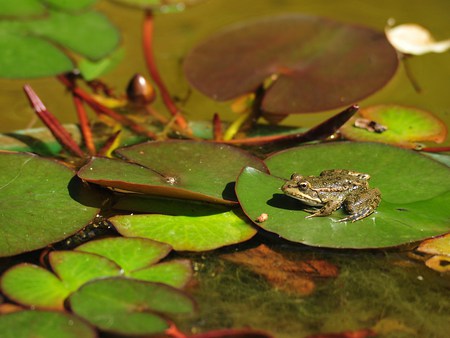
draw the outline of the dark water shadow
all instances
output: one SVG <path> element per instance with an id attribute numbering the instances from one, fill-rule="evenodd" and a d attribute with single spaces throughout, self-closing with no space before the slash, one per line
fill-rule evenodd
<path id="1" fill-rule="evenodd" d="M 77 176 L 74 176 L 69 182 L 67 187 L 69 195 L 72 199 L 85 206 L 96 208 L 103 208 L 107 205 L 111 198 L 111 193 L 107 190 L 99 187 L 95 185 L 84 182 Z"/>

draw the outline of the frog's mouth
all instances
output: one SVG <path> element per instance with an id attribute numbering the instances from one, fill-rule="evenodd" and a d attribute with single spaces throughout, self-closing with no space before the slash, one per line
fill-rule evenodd
<path id="1" fill-rule="evenodd" d="M 310 195 L 304 194 L 302 192 L 296 191 L 294 192 L 289 192 L 289 196 L 296 199 L 300 201 L 304 204 L 310 206 L 318 207 L 319 206 L 323 206 L 323 202 L 322 201 L 319 197 L 315 197 Z"/>

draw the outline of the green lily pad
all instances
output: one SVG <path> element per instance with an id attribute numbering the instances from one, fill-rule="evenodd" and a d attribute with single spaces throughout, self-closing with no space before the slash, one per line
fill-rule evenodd
<path id="1" fill-rule="evenodd" d="M 110 220 L 119 233 L 128 237 L 140 237 L 147 238 L 170 244 L 175 250 L 184 251 L 203 251 L 215 249 L 224 246 L 239 243 L 248 240 L 256 234 L 256 230 L 244 220 L 237 212 L 231 211 L 221 213 L 203 216 L 180 216 L 158 215 L 142 215 L 116 216 L 111 218 Z"/>
<path id="2" fill-rule="evenodd" d="M 315 16 L 298 14 L 285 14 L 236 24 L 214 35 L 193 49 L 185 58 L 184 71 L 189 82 L 202 93 L 216 100 L 228 100 L 254 91 L 268 79 L 272 81 L 265 93 L 262 103 L 262 110 L 267 113 L 284 115 L 294 113 L 316 112 L 350 105 L 382 88 L 394 74 L 398 66 L 397 53 L 382 33 L 366 27 L 337 22 L 330 19 Z"/>
<path id="3" fill-rule="evenodd" d="M 80 338 L 78 337 L 89 338 L 93 338 L 97 337 L 96 330 L 85 322 L 77 317 L 70 314 L 60 312 L 44 311 L 27 310 L 6 314 L 0 315 L 0 330 L 2 338 L 37 337 Z"/>
<path id="4" fill-rule="evenodd" d="M 22 263 L 14 266 L 5 272 L 1 278 L 1 290 L 10 299 L 20 304 L 41 309 L 51 309 L 62 310 L 64 307 L 63 303 L 65 299 L 69 295 L 69 291 L 64 286 L 60 279 L 49 271 L 36 265 L 26 263 Z"/>
<path id="5" fill-rule="evenodd" d="M 241 169 L 246 166 L 252 166 L 262 170 L 266 170 L 262 161 L 246 152 L 235 147 L 207 142 L 185 141 L 165 141 L 139 144 L 131 147 L 118 149 L 116 153 L 128 162 L 102 158 L 94 158 L 78 172 L 78 176 L 86 181 L 104 186 L 135 192 L 161 196 L 199 200 L 217 203 L 236 204 L 234 189 L 235 180 Z"/>
<path id="6" fill-rule="evenodd" d="M 0 44 L 0 77 L 13 78 L 24 78 L 56 75 L 74 69 L 72 57 L 65 53 L 64 49 L 69 49 L 71 54 L 76 53 L 93 60 L 98 60 L 106 56 L 116 48 L 119 42 L 119 34 L 115 27 L 102 14 L 92 10 L 76 14 L 51 10 L 43 17 L 34 18 L 27 20 L 0 20 L 0 33 L 2 37 Z"/>
<path id="7" fill-rule="evenodd" d="M 0 257 L 9 256 L 38 249 L 59 241 L 73 234 L 85 226 L 97 213 L 99 209 L 81 204 L 75 200 L 83 197 L 81 186 L 73 179 L 74 173 L 71 169 L 59 163 L 30 154 L 24 153 L 18 153 L 0 152 Z"/>
<path id="8" fill-rule="evenodd" d="M 70 306 L 74 313 L 104 331 L 130 335 L 143 335 L 163 332 L 170 326 L 166 320 L 167 316 L 178 314 L 188 314 L 194 311 L 194 305 L 191 299 L 177 289 L 161 284 L 122 278 L 109 278 L 90 282 L 82 287 L 69 298 Z"/>
<path id="9" fill-rule="evenodd" d="M 450 171 L 446 166 L 414 152 L 381 144 L 361 143 L 335 143 L 301 147 L 286 150 L 269 157 L 266 161 L 272 176 L 251 168 L 246 168 L 238 178 L 236 191 L 243 210 L 258 226 L 291 241 L 316 246 L 339 248 L 374 248 L 395 246 L 442 234 L 450 230 L 450 213 L 447 206 L 450 202 Z M 317 175 L 325 169 L 348 169 L 371 174 L 370 186 L 380 188 L 382 200 L 375 213 L 368 217 L 353 223 L 335 221 L 344 217 L 344 212 L 340 210 L 327 217 L 304 218 L 309 214 L 302 211 L 303 205 L 298 201 L 282 194 L 280 188 L 287 178 L 294 172 L 306 175 Z M 263 213 L 267 213 L 267 220 L 260 222 L 255 221 Z"/>
<path id="10" fill-rule="evenodd" d="M 167 255 L 172 249 L 170 245 L 142 238 L 126 238 L 116 237 L 99 240 L 91 241 L 77 247 L 76 250 L 79 251 L 91 253 L 103 256 L 117 263 L 124 271 L 130 271 L 143 268 L 156 263 Z"/>
<path id="11" fill-rule="evenodd" d="M 87 8 L 91 6 L 98 1 L 96 0 L 67 0 L 63 1 L 59 0 L 43 0 L 45 3 L 54 8 L 55 8 L 68 11 L 79 11 Z"/>
<path id="12" fill-rule="evenodd" d="M 443 142 L 447 135 L 447 128 L 445 123 L 429 112 L 410 107 L 406 107 L 395 105 L 377 105 L 362 109 L 343 126 L 340 130 L 343 136 L 349 139 L 359 141 L 366 141 L 386 143 L 412 148 L 416 148 L 416 142 L 431 141 L 438 143 Z M 376 122 L 388 128 L 382 133 L 371 132 L 365 129 L 355 127 L 355 121 L 361 118 Z"/>
<path id="13" fill-rule="evenodd" d="M 186 260 L 173 260 L 169 262 L 160 263 L 147 268 L 142 269 L 133 271 L 129 273 L 129 277 L 145 281 L 162 283 L 174 287 L 179 288 L 183 288 L 189 281 L 192 275 L 192 269 L 190 261 Z"/>
<path id="14" fill-rule="evenodd" d="M 14 266 L 8 270 L 2 275 L 1 282 L 2 291 L 11 299 L 21 304 L 38 308 L 51 309 L 63 309 L 63 304 L 68 295 L 77 289 L 83 284 L 93 279 L 103 277 L 120 275 L 120 267 L 113 262 L 101 256 L 81 252 L 63 251 L 50 252 L 50 263 L 57 276 L 47 270 L 35 265 L 25 263 Z"/>
<path id="15" fill-rule="evenodd" d="M 42 1 L 36 0 L 23 0 L 19 1 L 0 1 L 0 17 L 4 17 L 8 18 L 15 17 L 26 17 L 37 16 L 42 15 L 46 13 L 46 8 Z"/>

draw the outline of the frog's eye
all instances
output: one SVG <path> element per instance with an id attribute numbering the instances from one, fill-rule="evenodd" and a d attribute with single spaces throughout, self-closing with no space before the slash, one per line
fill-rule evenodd
<path id="1" fill-rule="evenodd" d="M 309 188 L 310 186 L 309 182 L 299 182 L 298 185 L 299 188 L 303 190 L 305 190 Z"/>

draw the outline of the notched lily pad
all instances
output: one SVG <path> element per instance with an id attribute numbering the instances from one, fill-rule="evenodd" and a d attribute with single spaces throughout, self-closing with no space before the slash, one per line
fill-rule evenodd
<path id="1" fill-rule="evenodd" d="M 237 176 L 242 168 L 250 165 L 265 171 L 266 169 L 262 161 L 244 151 L 234 147 L 206 142 L 186 141 L 166 141 L 162 142 L 151 142 L 117 150 L 116 153 L 128 162 L 103 158 L 94 158 L 78 172 L 78 176 L 86 181 L 104 186 L 128 191 L 160 196 L 199 200 L 217 203 L 235 204 L 234 183 Z"/>
<path id="2" fill-rule="evenodd" d="M 97 213 L 98 209 L 81 204 L 74 199 L 79 197 L 80 183 L 73 180 L 74 172 L 62 164 L 27 153 L 18 153 L 0 152 L 0 221 L 0 257 L 13 255 L 38 249 L 50 244 L 61 240 L 73 234 L 85 226 Z"/>
<path id="3" fill-rule="evenodd" d="M 320 17 L 300 14 L 287 14 L 260 19 L 232 26 L 214 35 L 193 49 L 185 59 L 184 71 L 189 82 L 202 93 L 216 100 L 229 100 L 254 91 L 267 79 L 274 77 L 262 100 L 262 111 L 273 114 L 284 114 L 314 112 L 350 105 L 382 88 L 394 74 L 398 65 L 397 53 L 382 33 L 366 27 L 346 24 Z"/>
<path id="4" fill-rule="evenodd" d="M 417 142 L 430 141 L 440 143 L 444 141 L 447 135 L 447 128 L 445 123 L 429 112 L 410 107 L 406 107 L 397 105 L 377 105 L 362 109 L 343 126 L 340 131 L 344 137 L 351 140 L 387 143 L 409 148 L 416 148 Z M 359 128 L 355 127 L 355 122 L 361 118 L 375 122 L 386 127 L 388 129 L 380 133 L 368 131 L 367 129 Z"/>
<path id="5" fill-rule="evenodd" d="M 122 278 L 108 278 L 91 282 L 85 285 L 69 298 L 71 308 L 74 313 L 104 331 L 130 335 L 146 335 L 165 331 L 169 326 L 166 318 L 178 314 L 188 314 L 194 311 L 194 303 L 188 296 L 176 289 L 165 285 Z"/>
<path id="6" fill-rule="evenodd" d="M 238 178 L 236 191 L 243 210 L 257 225 L 286 239 L 310 245 L 338 248 L 374 248 L 395 246 L 442 234 L 449 231 L 450 212 L 446 206 L 450 201 L 450 170 L 445 166 L 414 152 L 380 144 L 348 143 L 336 143 L 294 148 L 278 153 L 268 158 L 266 162 L 272 175 L 266 174 L 252 168 L 246 168 Z M 371 174 L 370 186 L 380 188 L 382 200 L 375 213 L 366 218 L 352 223 L 335 221 L 344 217 L 345 213 L 341 210 L 334 212 L 330 217 L 317 217 L 305 219 L 308 213 L 302 211 L 302 203 L 283 194 L 280 188 L 288 177 L 294 172 L 306 175 L 317 175 L 325 169 L 348 169 Z M 262 213 L 268 214 L 264 222 L 255 222 Z M 404 170 L 406 162 L 409 170 Z"/>

